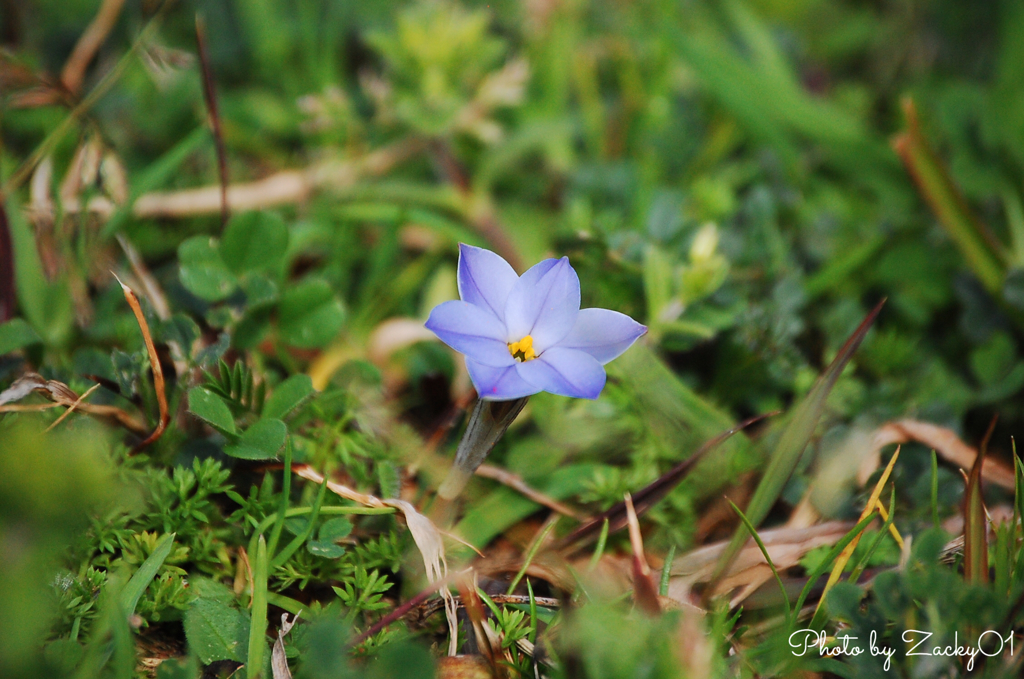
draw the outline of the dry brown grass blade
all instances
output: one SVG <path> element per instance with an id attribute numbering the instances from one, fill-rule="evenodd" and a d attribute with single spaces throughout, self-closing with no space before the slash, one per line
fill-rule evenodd
<path id="1" fill-rule="evenodd" d="M 121 13 L 125 0 L 103 0 L 101 5 L 95 17 L 80 37 L 61 72 L 61 81 L 66 89 L 72 93 L 78 93 L 82 85 L 87 67 L 114 27 Z"/>
<path id="2" fill-rule="evenodd" d="M 969 582 L 983 584 L 989 581 L 987 526 L 986 510 L 984 504 L 981 473 L 989 442 L 996 424 L 997 418 L 993 418 L 980 447 L 980 451 L 972 466 L 967 480 L 963 503 L 964 529 L 964 579 Z"/>
<path id="3" fill-rule="evenodd" d="M 862 532 L 854 537 L 850 543 L 842 550 L 834 565 L 816 608 L 815 613 L 820 609 L 829 591 L 838 581 L 858 544 L 863 534 Z M 858 522 L 862 521 L 872 514 L 879 503 L 879 499 L 882 491 L 889 478 L 900 453 L 901 449 L 897 448 L 874 488 L 869 499 L 861 513 Z"/>
<path id="4" fill-rule="evenodd" d="M 132 290 L 118 279 L 115 275 L 126 299 L 135 316 L 141 331 L 150 361 L 153 374 L 154 387 L 159 409 L 159 421 L 152 433 L 141 442 L 135 446 L 132 452 L 136 453 L 160 438 L 163 434 L 170 420 L 170 415 L 166 395 L 166 387 L 160 361 L 153 342 L 151 333 L 140 304 L 138 298 Z"/>
<path id="5" fill-rule="evenodd" d="M 475 475 L 494 480 L 506 486 L 515 490 L 531 500 L 560 514 L 582 522 L 585 518 L 573 509 L 554 499 L 549 497 L 527 485 L 520 476 L 503 469 L 487 464 L 482 464 L 476 470 Z"/>
<path id="6" fill-rule="evenodd" d="M 124 234 L 119 233 L 115 236 L 127 258 L 136 279 L 158 318 L 162 321 L 168 321 L 171 317 L 171 311 L 165 295 L 160 285 L 152 275 L 146 266 L 141 256 Z M 188 371 L 186 356 L 191 351 L 191 347 L 181 347 L 177 341 L 167 341 L 168 348 L 179 380 L 183 379 Z"/>
<path id="7" fill-rule="evenodd" d="M 79 400 L 78 395 L 66 385 L 60 382 L 46 379 L 35 373 L 27 373 L 18 379 L 6 390 L 0 393 L 0 412 L 17 412 L 38 411 L 60 406 L 69 407 Z M 145 423 L 116 406 L 96 405 L 82 402 L 77 405 L 78 410 L 97 416 L 113 418 L 126 428 L 137 433 L 144 433 L 149 430 Z M 51 404 L 10 405 L 31 393 L 38 393 L 50 400 Z"/>
<path id="8" fill-rule="evenodd" d="M 626 493 L 624 498 L 631 545 L 633 551 L 632 564 L 632 571 L 635 603 L 640 610 L 649 615 L 658 615 L 662 612 L 658 597 L 658 591 L 651 576 L 651 570 L 646 558 L 638 518 L 630 495 Z"/>
<path id="9" fill-rule="evenodd" d="M 195 27 L 197 44 L 202 74 L 204 96 L 209 114 L 216 150 L 221 196 L 221 216 L 222 228 L 226 225 L 229 218 L 229 210 L 227 189 L 228 183 L 226 156 L 221 123 L 217 102 L 215 85 L 207 51 L 205 24 L 201 17 L 197 13 Z"/>
<path id="10" fill-rule="evenodd" d="M 858 476 L 859 485 L 863 485 L 877 467 L 881 449 L 888 445 L 916 441 L 934 449 L 944 459 L 966 470 L 971 470 L 979 453 L 976 449 L 966 444 L 951 429 L 920 421 L 906 419 L 888 423 L 879 428 L 874 435 L 872 453 L 866 457 Z M 1014 490 L 1014 471 L 999 461 L 989 456 L 984 459 L 981 470 L 982 479 L 1009 490 Z"/>
<path id="11" fill-rule="evenodd" d="M 459 580 L 458 587 L 460 597 L 467 615 L 471 623 L 477 648 L 486 659 L 491 667 L 492 673 L 496 673 L 496 668 L 501 659 L 501 646 L 497 639 L 493 637 L 493 633 L 489 628 L 486 621 L 486 612 L 482 601 L 476 590 L 475 578 L 466 577 Z"/>
<path id="12" fill-rule="evenodd" d="M 71 404 L 46 430 L 47 432 L 53 429 L 66 419 L 80 404 L 101 386 L 100 384 L 96 384 L 76 399 L 74 403 Z"/>

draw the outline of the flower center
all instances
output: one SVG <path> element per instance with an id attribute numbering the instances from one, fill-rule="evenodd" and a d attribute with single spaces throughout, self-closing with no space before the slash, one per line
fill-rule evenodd
<path id="1" fill-rule="evenodd" d="M 533 339 L 531 335 L 527 335 L 518 341 L 510 343 L 508 345 L 509 350 L 514 359 L 518 362 L 533 360 L 537 357 L 536 353 L 533 347 Z"/>

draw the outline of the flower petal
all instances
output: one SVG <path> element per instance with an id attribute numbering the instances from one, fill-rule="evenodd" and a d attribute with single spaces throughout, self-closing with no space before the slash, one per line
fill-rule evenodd
<path id="1" fill-rule="evenodd" d="M 487 366 L 467 358 L 466 363 L 470 377 L 481 399 L 486 400 L 511 400 L 535 394 L 541 390 L 521 378 L 518 374 L 514 365 L 507 366 L 502 368 Z"/>
<path id="2" fill-rule="evenodd" d="M 547 350 L 536 359 L 515 364 L 515 369 L 522 378 L 539 389 L 561 395 L 579 398 L 596 399 L 602 390 L 606 380 L 606 374 L 600 363 L 592 356 L 580 350 L 556 347 Z"/>
<path id="3" fill-rule="evenodd" d="M 519 276 L 504 259 L 491 251 L 460 243 L 460 253 L 458 267 L 458 288 L 461 299 L 466 302 L 491 311 L 498 319 L 504 322 L 504 310 L 509 295 Z"/>
<path id="4" fill-rule="evenodd" d="M 441 304 L 433 309 L 425 325 L 450 347 L 481 363 L 496 367 L 508 366 L 514 362 L 505 339 L 506 331 L 504 325 L 489 311 L 463 301 L 453 300 Z"/>
<path id="5" fill-rule="evenodd" d="M 587 308 L 579 311 L 575 324 L 569 334 L 559 342 L 557 346 L 581 350 L 591 355 L 603 365 L 616 358 L 626 351 L 638 338 L 647 332 L 647 327 L 635 321 L 627 315 L 612 310 L 597 308 Z"/>
<path id="6" fill-rule="evenodd" d="M 557 343 L 569 333 L 575 323 L 580 303 L 580 286 L 578 276 L 569 263 L 568 258 L 564 257 L 558 260 L 545 260 L 532 267 L 521 276 L 510 293 L 505 307 L 505 319 L 510 341 L 516 341 L 527 335 L 532 335 L 533 344 L 538 354 Z"/>

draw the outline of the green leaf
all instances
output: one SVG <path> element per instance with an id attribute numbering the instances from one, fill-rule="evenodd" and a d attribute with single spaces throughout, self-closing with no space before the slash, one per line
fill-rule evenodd
<path id="1" fill-rule="evenodd" d="M 317 540 L 311 540 L 306 544 L 308 552 L 323 558 L 337 558 L 345 554 L 345 547 L 336 544 L 337 540 L 347 537 L 353 529 L 353 523 L 346 517 L 337 517 L 324 522 L 319 531 Z"/>
<path id="2" fill-rule="evenodd" d="M 14 256 L 15 287 L 20 310 L 47 346 L 61 346 L 69 338 L 74 322 L 74 309 L 66 278 L 62 276 L 50 282 L 44 274 L 33 230 L 26 222 L 21 209 L 9 209 L 7 213 Z"/>
<path id="3" fill-rule="evenodd" d="M 0 326 L 0 356 L 24 347 L 40 342 L 41 340 L 37 334 L 25 320 L 20 318 L 14 318 Z"/>
<path id="4" fill-rule="evenodd" d="M 261 212 L 247 212 L 235 216 L 227 223 L 220 245 L 220 254 L 227 267 L 238 276 L 248 272 L 272 270 L 281 266 L 288 246 L 289 236 L 287 228 L 282 218 L 273 213 Z"/>
<path id="5" fill-rule="evenodd" d="M 327 282 L 319 279 L 310 279 L 290 288 L 283 293 L 279 307 L 278 328 L 281 340 L 285 343 L 298 348 L 320 348 L 329 343 L 337 334 L 345 320 L 344 308 Z"/>
<path id="6" fill-rule="evenodd" d="M 127 616 L 131 616 L 134 612 L 140 598 L 154 578 L 173 548 L 175 533 L 168 533 L 163 536 L 156 546 L 154 550 L 138 569 L 121 592 L 121 604 Z"/>
<path id="7" fill-rule="evenodd" d="M 283 446 L 287 436 L 287 426 L 280 419 L 262 418 L 244 432 L 237 443 L 225 447 L 224 452 L 230 456 L 243 459 L 258 460 L 274 458 Z"/>
<path id="8" fill-rule="evenodd" d="M 912 180 L 938 220 L 961 251 L 968 264 L 983 285 L 990 293 L 998 294 L 1002 291 L 1006 275 L 1005 250 L 971 210 L 947 168 L 921 130 L 913 101 L 908 98 L 903 101 L 906 120 L 906 130 L 894 138 L 892 145 L 902 160 Z"/>
<path id="9" fill-rule="evenodd" d="M 345 554 L 346 549 L 342 546 L 329 541 L 318 540 L 314 541 L 310 540 L 306 546 L 308 551 L 312 554 L 320 558 L 331 559 L 339 558 Z"/>
<path id="10" fill-rule="evenodd" d="M 201 334 L 200 328 L 192 318 L 182 313 L 176 313 L 169 319 L 160 324 L 160 337 L 167 342 L 176 342 L 187 356 L 191 356 L 191 349 L 194 342 Z"/>
<path id="11" fill-rule="evenodd" d="M 237 286 L 237 280 L 225 264 L 216 247 L 216 240 L 205 236 L 196 236 L 186 240 L 179 246 L 178 255 L 180 266 L 179 278 L 184 287 L 201 299 L 210 302 L 216 302 L 224 299 L 234 292 Z"/>
<path id="12" fill-rule="evenodd" d="M 262 416 L 273 418 L 282 418 L 291 412 L 309 398 L 315 394 L 311 378 L 305 374 L 295 374 L 276 386 L 264 405 Z"/>
<path id="13" fill-rule="evenodd" d="M 200 387 L 195 387 L 188 392 L 189 412 L 203 420 L 222 433 L 233 436 L 237 435 L 234 418 L 228 407 L 220 397 L 204 388 Z"/>
<path id="14" fill-rule="evenodd" d="M 184 616 L 184 629 L 190 652 L 196 655 L 205 665 L 218 660 L 233 660 L 237 662 L 244 662 L 247 652 L 250 623 L 247 616 L 234 607 L 231 592 L 225 586 L 201 579 L 193 584 L 203 582 L 203 586 L 197 588 L 199 597 L 186 612 Z"/>
<path id="15" fill-rule="evenodd" d="M 242 285 L 246 298 L 246 306 L 249 311 L 260 309 L 271 305 L 278 301 L 279 297 L 279 293 L 278 286 L 269 278 L 263 275 L 248 275 Z"/>
<path id="16" fill-rule="evenodd" d="M 344 516 L 340 516 L 325 521 L 318 533 L 319 540 L 338 540 L 346 537 L 351 534 L 353 527 L 351 520 Z"/>

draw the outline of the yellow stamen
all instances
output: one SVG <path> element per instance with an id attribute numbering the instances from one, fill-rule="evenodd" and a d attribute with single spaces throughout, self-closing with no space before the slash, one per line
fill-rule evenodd
<path id="1" fill-rule="evenodd" d="M 507 344 L 512 356 L 519 362 L 532 360 L 537 356 L 533 346 L 533 339 L 529 334 L 518 341 Z"/>

